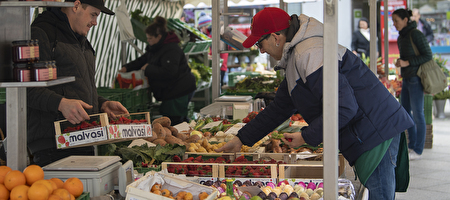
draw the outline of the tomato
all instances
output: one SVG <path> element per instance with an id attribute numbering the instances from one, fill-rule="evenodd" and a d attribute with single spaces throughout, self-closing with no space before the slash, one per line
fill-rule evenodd
<path id="1" fill-rule="evenodd" d="M 297 116 L 293 115 L 292 117 L 291 115 L 291 120 L 294 121 L 298 121 L 299 119 Z"/>

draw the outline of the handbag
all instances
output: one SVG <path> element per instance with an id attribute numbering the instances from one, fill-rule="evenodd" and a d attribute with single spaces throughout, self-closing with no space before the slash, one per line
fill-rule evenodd
<path id="1" fill-rule="evenodd" d="M 421 84 L 422 82 L 424 92 L 428 94 L 435 94 L 442 91 L 447 87 L 448 87 L 447 77 L 446 76 L 438 65 L 433 59 L 430 60 L 420 65 L 417 74 L 421 79 Z M 413 49 L 417 57 L 420 54 L 412 39 L 410 34 L 410 38 Z"/>

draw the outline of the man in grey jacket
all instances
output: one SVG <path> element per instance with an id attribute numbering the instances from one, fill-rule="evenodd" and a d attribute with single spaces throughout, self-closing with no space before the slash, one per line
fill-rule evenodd
<path id="1" fill-rule="evenodd" d="M 27 93 L 28 114 L 27 119 L 28 128 L 27 141 L 29 150 L 32 154 L 34 163 L 43 166 L 60 159 L 72 155 L 94 155 L 94 150 L 92 146 L 62 150 L 56 148 L 54 121 L 66 119 L 73 125 L 90 119 L 89 115 L 101 112 L 107 113 L 110 118 L 116 118 L 116 114 L 128 113 L 127 109 L 118 101 L 110 101 L 97 95 L 97 91 L 95 83 L 95 52 L 86 36 L 91 27 L 97 25 L 97 18 L 101 12 L 111 15 L 115 13 L 105 7 L 103 0 L 66 0 L 74 3 L 74 7 L 54 8 L 49 8 L 35 19 L 31 27 L 31 39 L 39 39 L 40 55 L 40 60 L 56 60 L 58 77 L 67 76 L 75 76 L 74 82 L 43 88 L 28 88 Z"/>

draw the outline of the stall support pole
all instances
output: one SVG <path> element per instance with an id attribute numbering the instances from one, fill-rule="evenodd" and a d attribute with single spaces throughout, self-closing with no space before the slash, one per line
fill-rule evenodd
<path id="1" fill-rule="evenodd" d="M 377 12 L 376 14 L 377 6 L 377 0 L 369 0 L 370 14 L 370 24 L 373 24 L 370 28 L 370 56 L 370 70 L 375 74 L 377 74 L 377 41 L 377 25 L 376 27 L 377 21 Z"/>
<path id="2" fill-rule="evenodd" d="M 220 25 L 220 5 L 223 4 L 223 0 L 213 0 L 212 3 L 212 45 L 211 43 L 212 49 L 212 84 L 212 99 L 214 102 L 214 99 L 218 98 L 220 94 L 220 65 L 219 67 L 220 59 Z"/>
<path id="3" fill-rule="evenodd" d="M 7 106 L 6 110 L 7 122 L 7 144 L 6 148 L 7 154 L 7 166 L 15 170 L 21 171 L 26 168 L 27 164 L 27 113 L 27 97 L 26 93 L 27 88 L 23 87 L 14 87 L 12 88 L 6 88 L 6 102 Z"/>
<path id="4" fill-rule="evenodd" d="M 326 200 L 337 199 L 338 189 L 337 183 L 338 179 L 338 97 L 338 60 L 337 56 L 338 44 L 337 28 L 338 24 L 338 0 L 324 0 L 324 51 L 324 55 L 323 78 L 323 121 L 323 133 L 324 155 L 323 167 L 324 187 L 324 199 Z"/>
<path id="5" fill-rule="evenodd" d="M 384 57 L 385 69 L 385 73 L 388 74 L 389 72 L 389 43 L 388 26 L 388 22 L 389 18 L 388 11 L 388 1 L 386 0 L 384 4 L 384 9 L 385 13 L 384 20 L 384 41 L 384 53 L 385 53 Z"/>

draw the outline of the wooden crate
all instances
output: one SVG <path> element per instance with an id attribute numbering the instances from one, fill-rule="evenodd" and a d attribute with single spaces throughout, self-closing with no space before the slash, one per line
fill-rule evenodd
<path id="1" fill-rule="evenodd" d="M 293 164 L 280 164 L 279 167 L 279 173 L 278 175 L 279 181 L 287 179 L 304 178 L 313 178 L 311 179 L 323 178 L 323 161 L 297 161 L 297 163 Z M 344 173 L 345 167 L 345 158 L 341 155 L 343 154 L 339 154 L 339 158 L 338 175 L 340 175 Z"/>
<path id="2" fill-rule="evenodd" d="M 216 178 L 219 176 L 218 169 L 218 163 L 195 163 L 175 162 L 162 162 L 161 164 L 161 168 L 162 170 L 166 170 L 167 169 L 170 173 L 181 174 L 186 174 L 186 176 L 191 176 L 189 177 L 195 176 L 212 178 Z M 211 175 L 191 174 L 190 175 L 189 171 L 185 173 L 181 173 L 169 171 L 169 167 L 172 166 L 188 167 L 186 168 L 188 169 L 194 169 L 196 170 L 189 170 L 198 172 L 195 168 L 202 166 L 203 167 L 207 166 L 211 168 Z"/>

